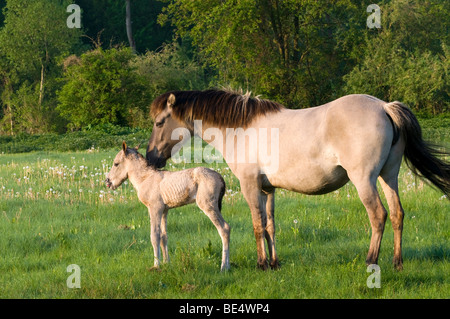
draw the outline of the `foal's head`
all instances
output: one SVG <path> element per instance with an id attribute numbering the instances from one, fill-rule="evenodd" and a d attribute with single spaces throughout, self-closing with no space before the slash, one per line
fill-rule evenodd
<path id="1" fill-rule="evenodd" d="M 124 141 L 122 145 L 122 150 L 117 154 L 114 160 L 113 165 L 105 180 L 106 186 L 114 190 L 118 187 L 128 178 L 128 174 L 129 170 L 133 168 L 132 163 L 132 161 L 136 159 L 140 156 L 142 157 L 137 151 L 139 147 L 129 149 Z"/>

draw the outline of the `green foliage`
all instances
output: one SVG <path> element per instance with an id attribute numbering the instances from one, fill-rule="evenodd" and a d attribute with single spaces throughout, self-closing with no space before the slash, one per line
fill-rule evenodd
<path id="1" fill-rule="evenodd" d="M 380 31 L 369 30 L 366 39 L 366 48 L 363 61 L 348 74 L 344 76 L 345 84 L 343 88 L 343 94 L 356 93 L 364 93 L 376 96 L 387 101 L 399 100 L 420 111 L 435 114 L 450 111 L 450 98 L 449 94 L 450 82 L 448 74 L 450 65 L 450 40 L 448 31 L 450 18 L 450 12 L 448 8 L 448 1 L 431 0 L 419 2 L 407 0 L 389 2 L 382 6 L 382 27 Z"/>
<path id="2" fill-rule="evenodd" d="M 105 50 L 99 47 L 83 54 L 80 58 L 72 56 L 65 61 L 64 86 L 58 93 L 60 114 L 68 120 L 71 129 L 110 123 L 116 125 L 139 127 L 150 127 L 152 123 L 148 115 L 150 102 L 159 95 L 169 90 L 178 90 L 201 89 L 206 87 L 203 70 L 189 56 L 186 49 L 176 43 L 164 45 L 158 52 L 149 51 L 144 55 L 134 55 L 129 48 L 113 48 Z"/>
<path id="3" fill-rule="evenodd" d="M 147 51 L 145 55 L 139 55 L 132 63 L 139 75 L 144 77 L 147 89 L 154 98 L 168 91 L 177 90 L 197 90 L 206 88 L 207 84 L 205 80 L 205 71 L 190 57 L 186 47 L 182 46 L 175 42 L 172 43 L 164 45 L 159 51 Z"/>
<path id="4" fill-rule="evenodd" d="M 103 48 L 107 49 L 113 44 L 124 44 L 128 45 L 128 42 L 125 25 L 125 0 L 75 0 L 74 2 L 80 6 L 82 10 L 82 25 L 87 37 L 83 39 L 89 44 L 89 39 L 99 41 Z M 133 33 L 138 53 L 144 53 L 148 50 L 154 51 L 158 49 L 163 42 L 172 40 L 172 31 L 170 27 L 161 27 L 157 22 L 157 17 L 164 4 L 157 0 L 131 0 L 131 13 Z"/>
<path id="5" fill-rule="evenodd" d="M 274 1 L 268 0 L 204 1 L 179 0 L 170 2 L 160 17 L 161 24 L 169 21 L 174 25 L 179 36 L 191 38 L 206 63 L 217 69 L 220 75 L 219 82 L 226 83 L 255 91 L 292 107 L 301 107 L 315 105 L 329 100 L 333 95 L 333 89 L 339 86 L 342 75 L 349 71 L 348 65 L 352 65 L 355 49 L 362 39 L 362 34 L 356 32 L 365 21 L 362 8 L 347 0 L 333 1 L 333 6 L 315 1 Z"/>
<path id="6" fill-rule="evenodd" d="M 72 132 L 64 134 L 46 133 L 48 134 L 29 134 L 23 133 L 13 136 L 0 135 L 0 153 L 21 153 L 35 151 L 84 151 L 89 149 L 94 150 L 116 148 L 125 140 L 131 144 L 140 144 L 145 145 L 148 141 L 151 132 L 147 130 L 117 126 L 109 124 L 103 124 L 95 127 L 88 127 L 81 131 Z"/>
<path id="7" fill-rule="evenodd" d="M 119 125 L 133 125 L 129 111 L 135 109 L 145 110 L 150 103 L 148 92 L 143 77 L 135 72 L 131 62 L 135 57 L 129 48 L 114 48 L 106 50 L 99 48 L 83 54 L 79 59 L 72 58 L 73 62 L 67 66 L 64 76 L 66 82 L 58 95 L 59 102 L 58 109 L 61 115 L 67 119 L 71 128 L 79 128 L 85 126 L 109 123 Z"/>
<path id="8" fill-rule="evenodd" d="M 53 130 L 57 130 L 57 116 L 55 110 L 56 103 L 55 94 L 59 84 L 54 80 L 60 75 L 60 69 L 57 65 L 58 60 L 70 51 L 76 51 L 80 46 L 79 38 L 81 34 L 78 29 L 69 29 L 66 25 L 66 8 L 70 1 L 51 0 L 42 1 L 8 0 L 3 12 L 5 17 L 4 25 L 0 30 L 0 85 L 1 99 L 6 117 L 0 123 L 0 129 L 11 133 L 25 131 L 33 133 Z"/>
<path id="9" fill-rule="evenodd" d="M 125 22 L 125 1 L 107 0 L 0 0 L 0 86 L 0 134 L 61 132 L 109 123 L 116 125 L 149 128 L 152 123 L 148 115 L 148 108 L 153 98 L 166 91 L 229 87 L 250 91 L 294 108 L 320 105 L 346 94 L 357 93 L 370 94 L 387 101 L 400 100 L 423 116 L 450 112 L 449 80 L 450 20 L 449 0 L 385 0 L 380 2 L 382 29 L 369 29 L 366 24 L 368 3 L 354 0 L 210 0 L 131 0 L 131 17 L 138 54 L 134 55 L 122 46 L 128 46 Z M 66 6 L 74 1 L 82 8 L 82 29 L 68 29 Z"/>
<path id="10" fill-rule="evenodd" d="M 1 29 L 0 36 L 1 50 L 9 62 L 16 72 L 24 74 L 34 79 L 40 78 L 42 64 L 46 67 L 55 62 L 61 54 L 66 53 L 78 44 L 78 38 L 80 35 L 79 29 L 69 29 L 66 25 L 66 21 L 67 15 L 65 10 L 70 1 L 49 0 L 44 1 L 8 0 L 4 10 L 5 18 L 5 26 Z"/>

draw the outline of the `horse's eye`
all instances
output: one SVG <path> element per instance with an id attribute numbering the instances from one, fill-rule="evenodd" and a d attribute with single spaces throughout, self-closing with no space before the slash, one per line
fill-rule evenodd
<path id="1" fill-rule="evenodd" d="M 114 165 L 116 168 L 119 164 L 120 163 L 114 163 Z"/>
<path id="2" fill-rule="evenodd" d="M 164 119 L 163 121 L 156 122 L 155 125 L 158 127 L 162 127 L 164 123 Z"/>

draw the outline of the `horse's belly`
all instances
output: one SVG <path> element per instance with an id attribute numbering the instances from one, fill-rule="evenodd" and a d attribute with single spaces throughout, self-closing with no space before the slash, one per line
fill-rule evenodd
<path id="1" fill-rule="evenodd" d="M 269 176 L 265 179 L 272 187 L 281 188 L 309 195 L 316 195 L 329 193 L 345 185 L 349 180 L 346 170 L 340 166 L 336 166 L 332 168 L 326 169 L 322 167 L 310 168 L 307 170 L 288 171 L 280 172 L 275 176 Z"/>

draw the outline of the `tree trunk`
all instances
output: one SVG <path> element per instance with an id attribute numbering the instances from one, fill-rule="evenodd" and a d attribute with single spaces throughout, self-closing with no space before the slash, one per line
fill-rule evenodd
<path id="1" fill-rule="evenodd" d="M 6 100 L 5 102 L 6 106 L 6 110 L 9 111 L 10 132 L 10 135 L 13 136 L 14 134 L 14 124 L 13 109 L 11 103 L 11 95 L 13 90 L 12 87 L 9 77 L 5 76 L 5 82 L 4 80 L 6 95 Z"/>
<path id="2" fill-rule="evenodd" d="M 10 131 L 10 133 L 11 137 L 12 136 L 14 135 L 14 131 L 13 129 L 14 125 L 13 120 L 13 112 L 10 100 L 6 103 L 6 111 L 9 112 Z M 5 116 L 6 118 L 6 113 Z"/>
<path id="3" fill-rule="evenodd" d="M 130 44 L 131 50 L 132 48 L 133 53 L 136 53 L 136 48 L 135 41 L 133 37 L 132 29 L 131 12 L 131 6 L 130 1 L 132 0 L 126 0 L 126 24 L 127 36 Z"/>
<path id="4" fill-rule="evenodd" d="M 39 100 L 38 104 L 40 110 L 41 109 L 43 97 L 44 85 L 44 63 L 42 63 L 41 66 L 41 72 L 40 87 L 39 96 Z"/>
<path id="5" fill-rule="evenodd" d="M 42 103 L 42 97 L 44 93 L 44 65 L 42 62 L 41 73 L 41 83 L 39 87 L 39 109 L 41 109 Z"/>
<path id="6" fill-rule="evenodd" d="M 295 66 L 298 66 L 300 63 L 300 56 L 299 39 L 300 35 L 299 18 L 298 16 L 294 16 L 294 33 L 293 42 L 294 40 L 293 49 L 293 61 Z"/>

